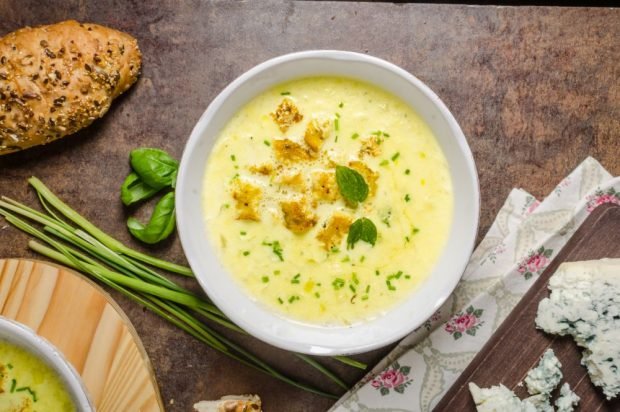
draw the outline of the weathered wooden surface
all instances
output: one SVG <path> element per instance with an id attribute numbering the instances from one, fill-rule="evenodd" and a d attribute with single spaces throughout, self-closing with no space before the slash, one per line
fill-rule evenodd
<path id="1" fill-rule="evenodd" d="M 85 131 L 55 144 L 0 158 L 0 193 L 35 204 L 35 200 L 24 179 L 34 174 L 88 218 L 127 243 L 135 246 L 123 225 L 129 213 L 118 200 L 119 186 L 129 170 L 128 151 L 139 146 L 162 147 L 179 158 L 192 127 L 208 104 L 227 83 L 257 63 L 287 52 L 308 49 L 341 49 L 368 53 L 396 63 L 425 81 L 447 104 L 463 128 L 473 150 L 479 171 L 482 194 L 481 235 L 485 232 L 512 187 L 519 186 L 542 197 L 587 155 L 595 156 L 612 174 L 620 174 L 620 85 L 618 69 L 620 58 L 620 9 L 515 8 L 334 2 L 222 1 L 165 0 L 161 2 L 121 1 L 70 1 L 0 0 L 0 34 L 28 25 L 49 23 L 71 18 L 108 25 L 136 35 L 144 56 L 143 75 L 129 93 L 117 100 L 108 114 Z M 113 294 L 133 321 L 152 360 L 165 402 L 171 411 L 186 411 L 194 401 L 230 393 L 257 392 L 263 397 L 268 411 L 317 411 L 326 409 L 332 401 L 306 394 L 247 369 L 205 347 L 134 304 Z M 247 338 L 242 342 L 280 365 L 282 369 L 312 381 L 321 379 L 292 357 Z M 12 228 L 0 230 L 0 257 L 34 257 L 26 248 L 26 237 Z M 150 250 L 177 262 L 185 262 L 177 239 Z M 335 367 L 352 384 L 361 374 L 345 367 Z M 385 350 L 359 357 L 372 363 L 379 359 Z M 186 286 L 199 289 L 187 279 Z M 325 389 L 337 389 L 324 382 Z"/>
<path id="2" fill-rule="evenodd" d="M 475 412 L 476 408 L 468 388 L 468 383 L 473 382 L 485 388 L 501 383 L 518 394 L 522 399 L 528 396 L 525 386 L 519 386 L 530 369 L 536 366 L 546 349 L 551 347 L 562 364 L 563 379 L 580 397 L 579 410 L 609 412 L 620 410 L 620 400 L 607 401 L 601 390 L 593 385 L 585 367 L 581 365 L 582 350 L 575 343 L 571 336 L 561 337 L 547 334 L 535 328 L 535 320 L 540 300 L 550 295 L 547 287 L 549 279 L 557 269 L 561 263 L 606 258 L 620 258 L 620 205 L 604 205 L 593 212 L 523 298 L 484 347 L 473 360 L 435 409 L 437 411 L 450 411 Z"/>

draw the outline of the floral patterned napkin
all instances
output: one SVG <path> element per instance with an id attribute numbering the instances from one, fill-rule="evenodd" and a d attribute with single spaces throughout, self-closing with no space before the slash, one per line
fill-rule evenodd
<path id="1" fill-rule="evenodd" d="M 336 412 L 353 411 L 431 411 L 472 359 L 483 346 L 533 283 L 555 257 L 592 210 L 604 203 L 620 204 L 620 177 L 613 178 L 594 158 L 587 158 L 567 177 L 559 183 L 550 195 L 541 202 L 521 189 L 513 189 L 488 232 L 474 252 L 459 284 L 452 295 L 432 317 L 399 343 L 397 347 L 354 387 L 338 401 L 330 411 Z"/>

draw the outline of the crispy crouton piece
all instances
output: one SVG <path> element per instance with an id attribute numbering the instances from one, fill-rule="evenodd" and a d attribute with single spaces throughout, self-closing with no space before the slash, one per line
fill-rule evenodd
<path id="1" fill-rule="evenodd" d="M 287 186 L 297 190 L 298 191 L 302 192 L 306 190 L 306 185 L 301 173 L 292 173 L 290 174 L 281 175 L 277 182 L 281 185 Z"/>
<path id="2" fill-rule="evenodd" d="M 336 212 L 329 220 L 321 231 L 317 234 L 317 239 L 322 242 L 325 249 L 329 251 L 335 246 L 339 245 L 344 236 L 348 233 L 349 228 L 352 222 L 352 218 L 348 215 Z"/>
<path id="3" fill-rule="evenodd" d="M 282 162 L 291 163 L 311 160 L 313 156 L 310 154 L 308 150 L 301 145 L 289 139 L 279 139 L 273 141 L 273 146 L 276 157 L 276 159 Z"/>
<path id="4" fill-rule="evenodd" d="M 304 140 L 309 147 L 314 151 L 317 152 L 320 148 L 324 140 L 328 138 L 331 124 L 330 120 L 322 120 L 312 119 L 308 124 L 304 136 Z"/>
<path id="5" fill-rule="evenodd" d="M 260 165 L 252 165 L 248 168 L 250 172 L 263 175 L 268 176 L 272 174 L 274 170 L 274 166 L 270 164 L 264 164 Z"/>
<path id="6" fill-rule="evenodd" d="M 289 201 L 281 202 L 280 205 L 284 215 L 285 226 L 294 233 L 301 234 L 306 232 L 316 225 L 318 217 L 306 207 L 306 203 L 302 200 L 299 201 Z"/>
<path id="7" fill-rule="evenodd" d="M 303 118 L 303 116 L 290 98 L 285 98 L 280 104 L 274 113 L 270 114 L 273 119 L 276 123 L 281 131 L 281 132 L 285 133 L 292 124 L 300 122 Z"/>
<path id="8" fill-rule="evenodd" d="M 312 173 L 312 192 L 315 200 L 319 201 L 335 202 L 339 196 L 339 191 L 336 179 L 335 172 L 333 171 L 316 171 Z"/>
<path id="9" fill-rule="evenodd" d="M 377 186 L 376 182 L 378 178 L 378 173 L 369 168 L 367 165 L 360 161 L 351 161 L 348 166 L 355 170 L 361 174 L 369 187 L 369 197 L 373 197 L 376 192 Z"/>
<path id="10" fill-rule="evenodd" d="M 359 153 L 359 157 L 362 158 L 365 156 L 371 156 L 375 157 L 381 155 L 381 150 L 380 146 L 381 140 L 377 136 L 373 136 L 367 139 L 361 141 L 361 145 L 362 143 Z"/>
<path id="11" fill-rule="evenodd" d="M 237 218 L 239 220 L 247 220 L 260 221 L 260 216 L 258 210 L 259 202 L 262 196 L 262 192 L 260 188 L 250 183 L 236 179 L 234 185 L 232 196 L 236 203 L 236 209 L 238 213 Z"/>

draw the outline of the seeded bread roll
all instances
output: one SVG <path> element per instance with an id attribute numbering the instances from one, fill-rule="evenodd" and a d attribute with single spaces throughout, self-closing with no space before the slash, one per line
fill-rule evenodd
<path id="1" fill-rule="evenodd" d="M 136 39 L 127 34 L 95 24 L 82 24 L 72 20 L 51 25 L 32 28 L 27 27 L 8 34 L 0 39 L 0 155 L 51 142 L 82 129 L 107 112 L 113 99 L 129 88 L 137 79 L 141 64 L 141 56 Z"/>

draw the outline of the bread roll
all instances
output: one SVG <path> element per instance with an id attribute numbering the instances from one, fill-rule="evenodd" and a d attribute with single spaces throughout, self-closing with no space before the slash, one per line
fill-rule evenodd
<path id="1" fill-rule="evenodd" d="M 194 404 L 194 408 L 196 412 L 261 412 L 261 399 L 256 395 L 232 395 L 223 397 L 219 400 L 215 401 L 204 401 Z"/>
<path id="2" fill-rule="evenodd" d="M 113 99 L 129 88 L 137 79 L 141 65 L 141 56 L 136 39 L 129 35 L 100 25 L 79 23 L 71 20 L 51 25 L 32 28 L 27 27 L 8 34 L 0 39 L 0 155 L 51 142 L 82 129 L 107 112 Z"/>

